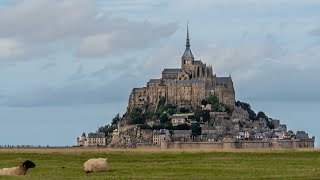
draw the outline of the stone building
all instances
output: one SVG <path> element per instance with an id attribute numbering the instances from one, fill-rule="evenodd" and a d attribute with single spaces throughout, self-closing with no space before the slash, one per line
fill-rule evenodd
<path id="1" fill-rule="evenodd" d="M 189 113 L 185 114 L 173 114 L 171 117 L 171 122 L 173 126 L 177 126 L 183 124 L 190 124 L 189 118 L 192 118 L 194 115 L 194 113 Z"/>
<path id="2" fill-rule="evenodd" d="M 89 133 L 87 137 L 84 132 L 82 135 L 82 136 L 77 138 L 77 145 L 80 146 L 89 147 L 102 146 L 106 146 L 106 140 L 105 133 L 101 132 L 97 132 L 99 133 Z"/>
<path id="3" fill-rule="evenodd" d="M 84 133 L 79 137 L 77 137 L 77 146 L 84 146 L 85 142 L 87 141 L 86 136 L 86 134 Z"/>
<path id="4" fill-rule="evenodd" d="M 170 135 L 169 130 L 165 129 L 161 129 L 159 130 L 154 130 L 153 135 L 153 144 L 157 145 L 161 145 L 162 140 L 163 141 L 165 141 L 169 140 Z"/>
<path id="5" fill-rule="evenodd" d="M 213 72 L 212 66 L 202 62 L 201 60 L 195 60 L 190 48 L 189 32 L 187 27 L 186 47 L 181 59 L 181 68 L 164 69 L 162 72 L 162 77 L 158 79 L 150 79 L 147 83 L 146 87 L 134 88 L 131 93 L 129 98 L 128 109 L 129 113 L 134 108 L 140 108 L 148 105 L 149 108 L 155 109 L 161 97 L 165 99 L 167 104 L 175 105 L 179 107 L 196 107 L 201 105 L 200 103 L 202 99 L 208 98 L 213 95 L 217 96 L 220 102 L 230 107 L 234 107 L 235 101 L 235 93 L 231 76 L 225 77 L 217 77 Z"/>
<path id="6" fill-rule="evenodd" d="M 173 133 L 172 137 L 174 141 L 180 141 L 184 142 L 193 140 L 191 138 L 192 134 L 192 130 L 174 130 Z"/>

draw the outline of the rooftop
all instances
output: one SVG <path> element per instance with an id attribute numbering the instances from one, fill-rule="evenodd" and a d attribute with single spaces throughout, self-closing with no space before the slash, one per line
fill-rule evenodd
<path id="1" fill-rule="evenodd" d="M 227 84 L 230 79 L 230 77 L 217 77 L 216 80 L 217 84 L 222 84 L 223 85 Z"/>
<path id="2" fill-rule="evenodd" d="M 179 73 L 180 71 L 180 69 L 176 68 L 172 68 L 174 69 L 164 69 L 162 73 Z"/>
<path id="3" fill-rule="evenodd" d="M 97 132 L 99 133 L 90 133 L 88 134 L 88 138 L 105 138 L 105 133 L 101 132 Z"/>

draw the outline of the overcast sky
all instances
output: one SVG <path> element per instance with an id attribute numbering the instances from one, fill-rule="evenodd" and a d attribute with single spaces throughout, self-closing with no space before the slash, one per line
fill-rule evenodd
<path id="1" fill-rule="evenodd" d="M 112 1 L 98 0 L 0 0 L 0 132 L 1 138 L 0 145 L 11 144 L 74 145 L 76 137 L 83 132 L 93 132 L 100 126 L 110 122 L 114 115 L 125 112 L 129 94 L 132 88 L 144 86 L 149 78 L 159 78 L 163 68 L 176 68 L 180 66 L 180 59 L 185 47 L 186 25 L 189 21 L 191 48 L 195 58 L 212 65 L 217 76 L 232 75 L 238 100 L 249 102 L 256 111 L 261 110 L 271 117 L 279 118 L 293 130 L 306 130 L 311 135 L 320 138 L 319 130 L 318 111 L 320 107 L 320 58 L 320 0 L 271 0 L 267 1 L 251 0 L 177 0 L 173 1 L 167 0 L 158 1 L 152 0 L 116 0 Z"/>

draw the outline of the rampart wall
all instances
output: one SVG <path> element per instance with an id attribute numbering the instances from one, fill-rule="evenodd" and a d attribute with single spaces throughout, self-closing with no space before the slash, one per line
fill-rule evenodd
<path id="1" fill-rule="evenodd" d="M 286 149 L 305 148 L 314 148 L 314 140 L 312 139 L 299 140 L 295 139 L 296 140 L 284 140 L 254 141 L 234 141 L 212 142 L 169 142 L 163 141 L 160 146 L 149 145 L 145 145 L 141 144 L 137 145 L 137 148 L 147 148 L 170 149 L 268 149 L 266 148 L 273 149 L 271 148 L 279 149 L 288 148 Z"/>

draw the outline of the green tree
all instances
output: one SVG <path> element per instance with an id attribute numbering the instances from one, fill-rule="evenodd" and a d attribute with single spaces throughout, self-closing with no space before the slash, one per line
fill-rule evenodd
<path id="1" fill-rule="evenodd" d="M 257 113 L 257 117 L 258 119 L 263 118 L 267 120 L 268 120 L 268 118 L 265 114 L 264 112 L 260 111 Z"/>
<path id="2" fill-rule="evenodd" d="M 152 127 L 146 124 L 142 124 L 144 125 L 139 125 L 140 129 L 152 129 Z"/>
<path id="3" fill-rule="evenodd" d="M 160 121 L 161 123 L 165 123 L 171 120 L 169 119 L 166 113 L 163 114 L 161 114 L 160 117 Z"/>
<path id="4" fill-rule="evenodd" d="M 180 113 L 189 113 L 190 111 L 190 110 L 184 107 L 183 107 L 181 108 L 180 109 Z"/>
<path id="5" fill-rule="evenodd" d="M 199 123 L 194 123 L 190 125 L 190 129 L 192 130 L 192 134 L 193 136 L 200 135 L 201 135 L 201 128 Z"/>
<path id="6" fill-rule="evenodd" d="M 203 119 L 204 122 L 206 122 L 210 120 L 210 111 L 208 110 L 203 110 L 202 113 L 202 115 L 201 115 Z"/>
<path id="7" fill-rule="evenodd" d="M 107 135 L 105 136 L 110 136 L 113 132 L 113 130 L 115 130 L 117 126 L 115 125 L 111 125 L 107 124 L 107 125 L 99 127 L 98 130 L 98 132 L 103 132 Z"/>
<path id="8" fill-rule="evenodd" d="M 180 124 L 176 126 L 175 129 L 178 130 L 189 130 L 190 128 L 191 127 L 187 124 Z"/>
<path id="9" fill-rule="evenodd" d="M 214 105 L 218 105 L 219 104 L 219 100 L 217 96 L 212 96 L 208 98 L 207 101 L 209 104 Z"/>
<path id="10" fill-rule="evenodd" d="M 240 107 L 248 112 L 249 116 L 250 119 L 252 120 L 256 120 L 258 119 L 256 113 L 252 110 L 250 105 L 247 103 L 239 101 L 238 101 L 234 104 L 238 107 Z"/>
<path id="11" fill-rule="evenodd" d="M 111 126 L 112 125 L 114 125 L 118 123 L 119 121 L 120 123 L 120 117 L 119 112 L 112 120 Z"/>
<path id="12" fill-rule="evenodd" d="M 169 121 L 164 124 L 164 128 L 169 130 L 173 130 L 174 128 L 171 122 L 172 121 Z"/>
<path id="13" fill-rule="evenodd" d="M 152 128 L 153 129 L 157 130 L 162 129 L 166 128 L 165 127 L 165 125 L 163 124 L 159 124 L 157 125 L 153 125 Z"/>
<path id="14" fill-rule="evenodd" d="M 167 112 L 169 115 L 172 115 L 176 113 L 176 110 L 174 109 L 168 109 Z"/>
<path id="15" fill-rule="evenodd" d="M 209 110 L 205 110 L 197 109 L 195 110 L 194 111 L 194 115 L 195 113 L 194 117 L 196 121 L 200 122 L 201 117 L 204 122 L 211 120 L 210 119 L 210 112 Z"/>
<path id="16" fill-rule="evenodd" d="M 137 108 L 133 109 L 133 110 L 130 115 L 130 119 L 129 123 L 132 124 L 143 124 L 145 123 L 145 119 L 142 114 L 142 110 L 138 108 Z"/>
<path id="17" fill-rule="evenodd" d="M 267 123 L 266 121 L 267 125 L 266 123 L 267 127 L 269 127 L 270 129 L 274 129 L 274 125 L 271 121 L 267 119 Z"/>
<path id="18" fill-rule="evenodd" d="M 202 105 L 207 105 L 208 103 L 209 102 L 205 99 L 204 98 L 201 102 Z"/>

